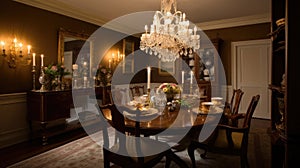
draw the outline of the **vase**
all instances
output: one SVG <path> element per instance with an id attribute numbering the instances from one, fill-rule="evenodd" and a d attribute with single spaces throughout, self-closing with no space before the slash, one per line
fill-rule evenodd
<path id="1" fill-rule="evenodd" d="M 167 102 L 172 102 L 173 99 L 174 101 L 175 94 L 171 93 L 166 93 L 166 96 Z"/>
<path id="2" fill-rule="evenodd" d="M 50 91 L 51 89 L 51 77 L 49 75 L 45 74 L 43 70 L 42 69 L 39 79 L 39 81 L 42 86 L 41 85 L 40 91 Z"/>

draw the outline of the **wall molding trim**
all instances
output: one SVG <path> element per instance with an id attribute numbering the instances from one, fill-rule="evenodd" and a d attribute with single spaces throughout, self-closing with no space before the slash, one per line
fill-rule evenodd
<path id="1" fill-rule="evenodd" d="M 4 132 L 0 132 L 0 149 L 6 147 L 23 142 L 29 140 L 29 132 L 30 134 L 29 128 L 27 128 L 23 127 L 25 128 L 20 128 L 12 130 L 11 130 Z"/>
<path id="2" fill-rule="evenodd" d="M 248 16 L 235 18 L 212 21 L 207 22 L 197 23 L 196 24 L 200 29 L 205 30 L 219 29 L 224 28 L 228 28 L 233 27 L 250 25 L 264 23 L 270 23 L 271 21 L 271 19 L 270 14 L 266 13 L 265 14 Z"/>
<path id="3" fill-rule="evenodd" d="M 25 103 L 27 102 L 27 93 L 25 92 L 20 92 L 22 93 L 18 93 L 4 94 L 0 94 L 0 105 L 8 105 L 12 104 Z"/>

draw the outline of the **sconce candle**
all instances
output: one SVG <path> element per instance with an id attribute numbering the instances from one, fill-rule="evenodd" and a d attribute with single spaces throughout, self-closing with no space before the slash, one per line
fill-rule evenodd
<path id="1" fill-rule="evenodd" d="M 37 54 L 33 53 L 33 65 L 31 66 L 36 66 L 35 59 L 35 55 Z"/>
<path id="2" fill-rule="evenodd" d="M 111 68 L 111 59 L 109 59 L 109 68 Z"/>
<path id="3" fill-rule="evenodd" d="M 28 51 L 28 56 L 30 54 L 31 46 L 32 45 L 28 45 L 27 47 Z"/>
<path id="4" fill-rule="evenodd" d="M 5 42 L 1 41 L 2 49 L 3 50 L 5 50 Z"/>
<path id="5" fill-rule="evenodd" d="M 42 67 L 44 63 L 43 60 L 44 56 L 45 55 L 41 54 L 41 65 Z"/>
<path id="6" fill-rule="evenodd" d="M 151 67 L 149 67 L 151 66 L 147 67 L 147 89 L 150 89 L 150 85 L 151 73 Z"/>
<path id="7" fill-rule="evenodd" d="M 21 43 L 19 43 L 19 50 L 21 56 L 22 54 L 22 50 L 23 44 Z"/>

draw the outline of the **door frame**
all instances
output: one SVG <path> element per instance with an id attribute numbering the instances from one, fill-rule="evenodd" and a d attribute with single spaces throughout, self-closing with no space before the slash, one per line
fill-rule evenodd
<path id="1" fill-rule="evenodd" d="M 271 65 L 272 59 L 271 55 L 272 49 L 271 51 L 272 45 L 271 39 L 260 39 L 258 40 L 253 40 L 239 41 L 231 42 L 231 51 L 232 55 L 231 64 L 231 77 L 232 87 L 235 88 L 236 88 L 238 84 L 237 77 L 237 56 L 238 56 L 237 52 L 237 48 L 240 46 L 250 45 L 261 44 L 270 44 L 268 59 L 268 77 L 267 81 L 270 85 L 271 81 Z M 267 113 L 270 113 L 271 105 L 271 92 L 272 91 L 268 90 L 268 105 L 269 112 Z M 269 118 L 270 120 L 270 115 Z"/>

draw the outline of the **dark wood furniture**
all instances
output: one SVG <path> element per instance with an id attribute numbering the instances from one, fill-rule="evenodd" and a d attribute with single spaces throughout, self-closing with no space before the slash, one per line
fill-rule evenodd
<path id="1" fill-rule="evenodd" d="M 203 142 L 196 141 L 192 141 L 188 148 L 188 153 L 192 161 L 193 167 L 196 167 L 194 152 L 197 148 L 204 149 L 205 151 L 201 156 L 202 158 L 206 158 L 207 151 L 216 153 L 220 153 L 228 155 L 235 155 L 240 156 L 241 167 L 249 167 L 247 156 L 248 140 L 248 136 L 250 128 L 252 116 L 254 112 L 258 102 L 260 98 L 260 94 L 255 96 L 253 96 L 246 113 L 244 114 L 241 113 L 236 115 L 236 119 L 244 119 L 243 123 L 241 127 L 236 127 L 228 125 L 219 124 L 216 129 L 214 133 L 212 134 L 210 138 Z"/>
<path id="2" fill-rule="evenodd" d="M 28 113 L 28 117 L 30 124 L 30 128 L 32 132 L 32 126 L 33 122 L 38 122 L 42 128 L 41 132 L 42 140 L 43 144 L 47 144 L 47 139 L 50 134 L 47 130 L 47 126 L 51 121 L 55 121 L 61 119 L 66 119 L 70 117 L 70 109 L 72 102 L 72 94 L 70 90 L 68 91 L 51 91 L 47 92 L 33 91 L 29 91 L 27 94 Z"/>
<path id="3" fill-rule="evenodd" d="M 159 163 L 164 156 L 166 159 L 166 167 L 168 167 L 173 160 L 178 166 L 183 167 L 188 167 L 187 164 L 172 151 L 170 146 L 167 143 L 155 140 L 148 137 L 140 137 L 140 125 L 139 121 L 134 121 L 134 131 L 129 134 L 126 133 L 125 124 L 125 119 L 120 111 L 125 110 L 120 107 L 117 107 L 113 104 L 108 104 L 104 106 L 100 105 L 101 110 L 106 116 L 107 114 L 111 115 L 111 119 L 106 123 L 110 123 L 115 130 L 115 140 L 114 145 L 110 147 L 110 145 L 107 128 L 103 130 L 103 135 L 104 143 L 103 147 L 104 163 L 105 168 L 111 167 L 111 163 L 118 166 L 125 167 L 152 167 Z M 130 111 L 138 114 L 142 113 L 140 111 Z M 103 121 L 108 118 L 101 116 Z M 130 109 L 126 109 L 127 111 Z"/>
<path id="4" fill-rule="evenodd" d="M 48 137 L 49 137 L 75 129 L 81 128 L 81 124 L 89 124 L 91 123 L 85 119 L 92 113 L 86 110 L 88 109 L 88 99 L 92 92 L 96 91 L 96 97 L 101 97 L 97 90 L 93 90 L 93 88 L 84 88 L 82 89 L 78 89 L 59 91 L 48 91 L 42 92 L 38 90 L 36 91 L 32 90 L 27 93 L 27 104 L 28 118 L 30 126 L 31 134 L 31 138 L 42 137 L 42 144 L 46 146 Z M 81 108 L 82 110 L 78 116 L 82 123 L 75 122 L 72 124 L 68 124 L 65 119 L 70 118 L 70 110 L 76 106 Z M 38 123 L 39 127 L 35 127 Z M 91 116 L 89 119 L 92 120 Z"/>
<path id="5" fill-rule="evenodd" d="M 294 80 L 299 76 L 296 72 L 296 68 L 298 67 L 296 58 L 299 51 L 299 47 L 295 45 L 298 38 L 294 35 L 298 31 L 296 27 L 298 18 L 292 15 L 291 12 L 297 10 L 292 1 L 284 0 L 271 0 L 271 32 L 269 35 L 272 41 L 272 78 L 269 87 L 272 92 L 271 101 L 271 127 L 270 131 L 271 139 L 271 166 L 280 168 L 285 167 L 292 166 L 292 163 L 298 163 L 296 156 L 299 150 L 299 145 L 300 140 L 298 118 L 299 120 L 300 115 L 293 110 L 297 108 L 299 92 L 298 83 Z M 278 24 L 279 19 L 284 19 L 283 24 Z M 281 108 L 279 103 L 283 98 L 283 108 Z"/>
<path id="6" fill-rule="evenodd" d="M 233 92 L 230 103 L 226 102 L 225 103 L 225 111 L 224 113 L 226 122 L 230 125 L 235 126 L 239 125 L 238 124 L 238 120 L 234 120 L 234 116 L 236 116 L 237 115 L 239 111 L 239 107 L 244 93 L 241 89 L 233 89 Z"/>

